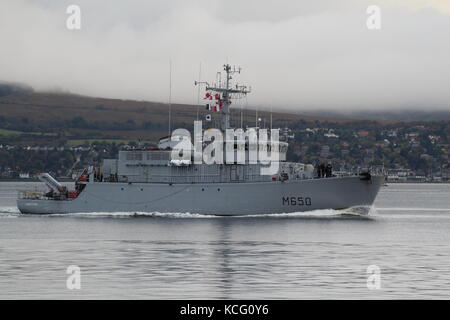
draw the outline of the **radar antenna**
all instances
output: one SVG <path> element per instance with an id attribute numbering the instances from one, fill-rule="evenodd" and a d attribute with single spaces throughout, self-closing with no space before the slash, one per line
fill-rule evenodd
<path id="1" fill-rule="evenodd" d="M 232 89 L 231 85 L 232 75 L 236 74 L 240 74 L 241 68 L 232 67 L 228 64 L 225 64 L 223 67 L 226 73 L 226 77 L 224 82 L 222 82 L 221 77 L 218 77 L 218 81 L 211 85 L 207 82 L 199 82 L 195 81 L 195 85 L 200 85 L 204 84 L 206 86 L 206 90 L 217 93 L 217 94 L 221 95 L 220 100 L 222 104 L 218 111 L 221 117 L 220 125 L 220 129 L 224 131 L 230 127 L 230 111 L 231 99 L 237 99 L 245 97 L 249 93 L 251 92 L 251 88 L 244 85 L 240 85 L 236 84 Z"/>

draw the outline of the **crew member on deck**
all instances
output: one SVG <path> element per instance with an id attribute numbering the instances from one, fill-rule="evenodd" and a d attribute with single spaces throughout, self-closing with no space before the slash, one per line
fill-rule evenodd
<path id="1" fill-rule="evenodd" d="M 332 177 L 332 167 L 331 163 L 328 163 L 325 170 L 326 174 L 326 177 Z"/>

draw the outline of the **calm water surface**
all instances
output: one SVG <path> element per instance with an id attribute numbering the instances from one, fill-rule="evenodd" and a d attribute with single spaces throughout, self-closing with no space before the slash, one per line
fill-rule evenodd
<path id="1" fill-rule="evenodd" d="M 132 216 L 121 213 L 86 215 L 32 216 L 20 215 L 15 206 L 16 190 L 35 187 L 37 183 L 0 183 L 0 299 L 33 298 L 87 299 L 91 298 L 148 299 L 254 299 L 261 298 L 282 299 L 329 298 L 333 299 L 450 298 L 450 184 L 392 184 L 382 189 L 369 216 L 350 216 L 348 212 L 327 210 L 304 214 L 256 217 L 201 217 L 185 214 Z M 67 290 L 66 284 L 68 265 L 78 265 L 81 269 L 81 290 Z M 381 270 L 381 289 L 372 291 L 366 287 L 368 265 L 377 265 Z"/>

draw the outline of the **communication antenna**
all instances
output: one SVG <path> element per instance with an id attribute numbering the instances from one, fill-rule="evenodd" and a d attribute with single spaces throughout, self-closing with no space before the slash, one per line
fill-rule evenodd
<path id="1" fill-rule="evenodd" d="M 243 129 L 243 108 L 244 102 L 245 101 L 241 100 L 240 111 L 240 128 Z"/>
<path id="2" fill-rule="evenodd" d="M 245 109 L 248 110 L 248 99 L 246 95 L 245 100 Z"/>
<path id="3" fill-rule="evenodd" d="M 270 128 L 272 131 L 272 117 L 273 107 L 271 104 L 270 111 Z"/>
<path id="4" fill-rule="evenodd" d="M 169 103 L 168 101 L 169 107 L 169 122 L 168 126 L 169 130 L 168 134 L 170 137 L 171 133 L 171 104 L 172 86 L 172 62 L 170 58 L 169 63 Z"/>
<path id="5" fill-rule="evenodd" d="M 199 116 L 200 100 L 200 86 L 198 86 L 197 99 L 197 111 L 196 120 L 199 120 Z M 201 79 L 201 69 L 202 65 L 200 61 L 199 68 L 199 74 L 198 79 L 200 80 L 198 80 L 200 83 Z"/>

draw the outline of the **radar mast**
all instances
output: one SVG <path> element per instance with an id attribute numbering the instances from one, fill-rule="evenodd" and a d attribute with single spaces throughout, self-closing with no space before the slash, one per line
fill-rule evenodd
<path id="1" fill-rule="evenodd" d="M 210 91 L 220 95 L 220 101 L 224 104 L 219 108 L 218 112 L 220 115 L 220 125 L 219 129 L 224 131 L 230 127 L 230 111 L 231 99 L 237 99 L 245 97 L 247 93 L 251 93 L 251 88 L 244 85 L 240 85 L 236 84 L 233 88 L 231 83 L 232 77 L 236 73 L 240 74 L 241 68 L 232 67 L 228 64 L 224 64 L 223 67 L 226 74 L 225 81 L 221 81 L 221 77 L 217 77 L 220 79 L 211 85 L 207 82 L 195 82 L 195 85 L 199 85 L 204 84 L 206 87 L 206 91 Z"/>

